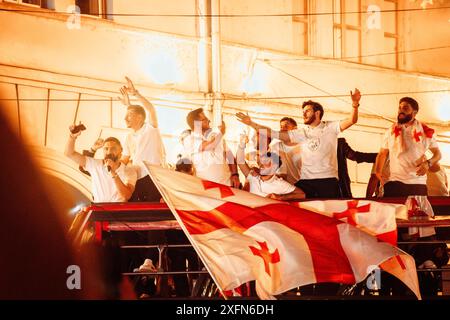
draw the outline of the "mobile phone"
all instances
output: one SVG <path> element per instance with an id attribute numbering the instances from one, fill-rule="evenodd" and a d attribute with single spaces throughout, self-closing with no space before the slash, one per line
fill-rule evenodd
<path id="1" fill-rule="evenodd" d="M 80 125 L 76 125 L 71 131 L 72 134 L 75 134 L 81 131 L 86 130 L 86 127 L 82 124 L 78 124 Z"/>

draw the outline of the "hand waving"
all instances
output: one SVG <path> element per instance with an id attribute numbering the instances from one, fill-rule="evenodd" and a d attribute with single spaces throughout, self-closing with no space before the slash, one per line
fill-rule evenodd
<path id="1" fill-rule="evenodd" d="M 135 88 L 133 82 L 127 77 L 125 77 L 125 78 L 127 82 L 127 87 L 126 85 L 127 91 L 128 93 L 132 95 L 136 95 L 138 92 Z"/>
<path id="2" fill-rule="evenodd" d="M 122 96 L 119 96 L 118 98 L 125 106 L 129 106 L 130 104 L 130 100 L 128 94 L 127 88 L 128 87 L 124 86 L 120 88 L 120 93 L 121 91 Z"/>
<path id="3" fill-rule="evenodd" d="M 361 98 L 361 94 L 359 90 L 356 87 L 354 92 L 350 91 L 351 98 L 353 103 L 353 105 L 359 105 L 359 102 Z"/>
<path id="4" fill-rule="evenodd" d="M 252 122 L 251 118 L 248 115 L 241 112 L 237 112 L 239 113 L 236 113 L 237 120 L 245 124 L 250 126 Z"/>

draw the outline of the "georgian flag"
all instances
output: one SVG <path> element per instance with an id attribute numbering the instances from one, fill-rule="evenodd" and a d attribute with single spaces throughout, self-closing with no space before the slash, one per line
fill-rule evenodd
<path id="1" fill-rule="evenodd" d="M 395 212 L 402 209 L 401 205 L 385 204 L 371 201 L 350 202 L 345 200 L 319 201 L 304 202 L 292 205 L 288 203 L 265 198 L 243 191 L 156 166 L 146 164 L 149 174 L 219 288 L 223 291 L 232 290 L 247 282 L 255 280 L 257 292 L 260 298 L 267 299 L 296 287 L 313 283 L 330 282 L 349 284 L 355 284 L 365 279 L 369 273 L 379 266 L 402 281 L 420 298 L 419 289 L 414 259 L 403 251 L 375 236 L 395 231 Z"/>

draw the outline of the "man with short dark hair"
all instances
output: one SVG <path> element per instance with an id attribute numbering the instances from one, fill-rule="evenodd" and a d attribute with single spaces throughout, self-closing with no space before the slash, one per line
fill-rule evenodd
<path id="1" fill-rule="evenodd" d="M 413 195 L 427 195 L 426 177 L 427 171 L 441 159 L 441 153 L 434 137 L 434 130 L 419 121 L 415 118 L 419 110 L 419 105 L 415 99 L 408 97 L 402 97 L 399 102 L 397 122 L 394 124 L 385 132 L 381 149 L 377 157 L 376 166 L 376 175 L 381 180 L 383 166 L 388 156 L 390 160 L 389 168 L 390 174 L 388 181 L 384 186 L 384 197 L 399 197 Z M 433 155 L 430 159 L 426 160 L 425 153 L 428 149 Z"/>
<path id="2" fill-rule="evenodd" d="M 271 133 L 270 128 L 254 123 L 248 115 L 241 113 L 236 114 L 238 120 L 252 127 L 256 130 L 265 129 L 269 135 L 277 138 L 286 143 L 299 143 L 302 150 L 302 162 L 300 179 L 295 185 L 304 191 L 307 198 L 336 198 L 340 197 L 340 190 L 338 182 L 337 151 L 337 137 L 339 133 L 347 129 L 357 122 L 359 102 L 361 97 L 360 91 L 356 88 L 354 93 L 350 92 L 353 108 L 350 118 L 339 121 L 321 121 L 324 114 L 324 108 L 318 103 L 310 100 L 302 103 L 303 118 L 305 127 L 295 130 L 283 130 Z"/>
<path id="3" fill-rule="evenodd" d="M 238 188 L 240 184 L 236 165 L 234 157 L 224 142 L 225 126 L 224 121 L 219 128 L 219 132 L 214 132 L 210 126 L 210 121 L 206 116 L 203 109 L 199 108 L 189 112 L 186 119 L 191 131 L 190 136 L 184 139 L 184 146 L 187 150 L 195 168 L 195 175 L 203 179 Z"/>
<path id="4" fill-rule="evenodd" d="M 237 159 L 238 165 L 244 175 L 248 179 L 249 185 L 249 192 L 261 196 L 281 201 L 296 200 L 304 199 L 305 195 L 303 191 L 286 181 L 280 177 L 276 176 L 276 172 L 282 164 L 282 162 L 278 154 L 268 151 L 262 153 L 258 158 L 258 173 L 254 172 L 248 165 L 245 160 L 245 148 L 248 141 L 248 137 L 242 134 L 237 152 Z"/>
<path id="5" fill-rule="evenodd" d="M 129 200 L 134 190 L 137 177 L 136 169 L 128 166 L 120 162 L 122 151 L 122 147 L 120 141 L 114 137 L 110 137 L 104 140 L 103 146 L 104 156 L 103 160 L 85 156 L 75 151 L 75 142 L 81 132 L 70 134 L 64 154 L 80 166 L 84 167 L 90 174 L 92 178 L 92 191 L 94 202 L 125 202 Z M 73 125 L 69 127 L 72 132 Z"/>
<path id="6" fill-rule="evenodd" d="M 301 170 L 301 148 L 300 144 L 293 142 L 288 143 L 281 141 L 271 146 L 271 150 L 277 152 L 283 160 L 283 164 L 280 169 L 280 173 L 284 176 L 285 180 L 294 185 L 300 178 Z M 288 117 L 285 117 L 280 120 L 280 130 L 284 130 L 289 131 L 298 129 L 296 121 L 292 118 Z"/>
<path id="7" fill-rule="evenodd" d="M 375 173 L 378 179 L 383 182 L 382 175 L 387 157 L 389 157 L 389 177 L 383 187 L 383 197 L 407 197 L 412 195 L 427 196 L 427 173 L 441 158 L 441 154 L 434 136 L 434 130 L 417 120 L 416 116 L 419 110 L 419 103 L 411 97 L 404 97 L 399 100 L 397 121 L 385 132 L 381 148 L 376 160 Z M 389 295 L 391 290 L 393 295 L 404 295 L 407 290 L 405 286 L 389 274 L 382 274 L 381 282 L 385 284 L 381 287 L 380 295 Z M 433 256 L 433 247 L 417 244 L 402 247 L 415 258 L 418 267 L 424 262 L 419 256 Z M 423 241 L 434 239 L 435 230 L 426 230 L 426 235 L 417 234 L 412 236 Z M 422 294 L 426 294 L 424 290 L 424 278 L 419 274 L 419 282 Z M 404 233 L 399 230 L 399 240 L 407 240 L 410 236 L 406 237 Z M 429 150 L 434 155 L 427 160 L 425 153 Z"/>
<path id="8" fill-rule="evenodd" d="M 143 162 L 144 161 L 154 165 L 163 165 L 165 161 L 165 152 L 158 126 L 156 111 L 153 105 L 143 96 L 135 88 L 131 80 L 126 77 L 127 82 L 127 86 L 123 86 L 120 91 L 122 95 L 120 99 L 127 108 L 125 119 L 127 127 L 134 131 L 127 135 L 122 160 L 125 164 L 130 163 L 137 166 L 138 170 L 138 180 L 136 184 L 136 189 L 130 201 L 158 201 L 162 197 L 153 182 L 150 178 Z M 129 94 L 135 96 L 144 107 L 130 103 Z M 148 114 L 148 121 L 146 122 L 147 117 L 146 110 Z"/>
<path id="9" fill-rule="evenodd" d="M 296 120 L 290 117 L 283 117 L 280 121 L 280 129 L 283 130 L 293 130 L 297 129 L 297 124 Z"/>

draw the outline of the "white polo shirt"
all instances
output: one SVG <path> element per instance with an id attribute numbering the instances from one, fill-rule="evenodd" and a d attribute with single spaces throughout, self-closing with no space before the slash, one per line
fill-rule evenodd
<path id="1" fill-rule="evenodd" d="M 113 179 L 101 159 L 95 159 L 90 157 L 86 157 L 86 169 L 91 175 L 92 187 L 92 191 L 94 202 L 126 202 L 127 200 L 120 195 Z M 137 167 L 133 166 L 127 166 L 122 163 L 116 171 L 116 172 L 125 185 L 130 184 L 134 186 L 136 184 L 137 176 Z"/>
<path id="2" fill-rule="evenodd" d="M 301 170 L 300 179 L 313 179 L 334 178 L 338 178 L 337 151 L 337 138 L 340 132 L 340 121 L 323 121 L 316 127 L 307 126 L 294 130 L 289 131 L 290 140 L 300 144 L 302 165 Z"/>
<path id="3" fill-rule="evenodd" d="M 397 147 L 395 147 L 396 141 L 400 137 L 396 137 L 391 128 L 386 131 L 383 137 L 382 148 L 385 149 L 389 149 L 389 153 L 390 165 L 389 163 L 390 175 L 388 181 L 398 181 L 407 184 L 426 184 L 427 175 L 417 176 L 416 169 L 417 161 L 424 156 L 426 151 L 430 148 L 437 148 L 438 146 L 434 136 L 428 138 L 423 132 L 418 141 L 416 141 L 413 134 L 420 124 L 416 119 L 414 124 L 407 127 L 402 126 L 403 134 L 404 151 Z"/>
<path id="4" fill-rule="evenodd" d="M 202 179 L 207 180 L 226 185 L 231 185 L 230 177 L 231 173 L 224 154 L 226 147 L 222 136 L 220 141 L 213 150 L 199 151 L 203 141 L 209 141 L 219 134 L 210 130 L 203 136 L 193 131 L 190 136 L 185 138 L 185 147 L 190 150 L 191 159 L 195 168 L 196 175 Z"/>
<path id="5" fill-rule="evenodd" d="M 295 186 L 291 184 L 283 179 L 275 175 L 270 179 L 266 181 L 262 180 L 260 175 L 256 176 L 249 174 L 247 177 L 250 187 L 249 192 L 260 196 L 265 197 L 270 194 L 289 194 L 295 190 Z"/>
<path id="6" fill-rule="evenodd" d="M 144 167 L 143 160 L 155 165 L 164 165 L 165 152 L 160 133 L 158 128 L 155 128 L 151 125 L 145 122 L 144 125 L 138 130 L 127 135 L 123 155 L 125 156 L 129 156 L 133 164 L 139 167 L 138 174 L 138 180 L 149 174 Z"/>

